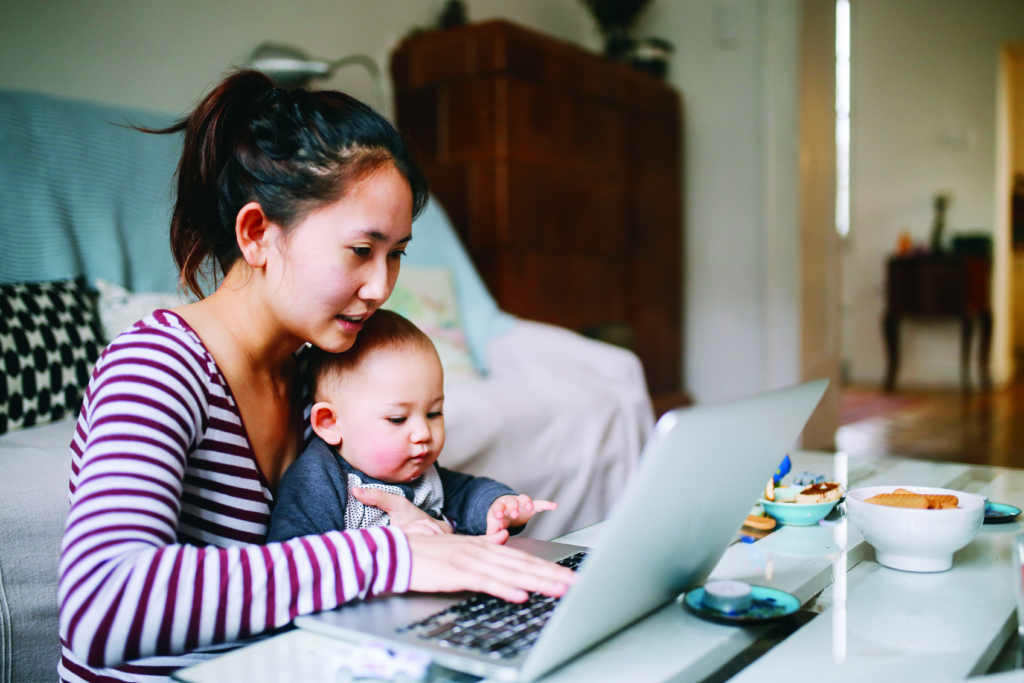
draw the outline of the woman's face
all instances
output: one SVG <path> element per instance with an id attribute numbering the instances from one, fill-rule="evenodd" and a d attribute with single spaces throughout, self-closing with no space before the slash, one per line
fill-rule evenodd
<path id="1" fill-rule="evenodd" d="M 293 334 L 329 352 L 341 352 L 351 347 L 363 323 L 390 295 L 399 273 L 400 260 L 411 237 L 412 196 L 408 181 L 390 162 L 353 184 L 339 201 L 312 212 L 279 241 L 275 256 L 267 259 L 265 270 L 268 303 L 274 308 L 277 316 Z"/>

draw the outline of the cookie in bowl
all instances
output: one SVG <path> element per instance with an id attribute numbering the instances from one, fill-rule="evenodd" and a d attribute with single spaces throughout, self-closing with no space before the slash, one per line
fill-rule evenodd
<path id="1" fill-rule="evenodd" d="M 905 571 L 920 572 L 939 572 L 947 570 L 952 566 L 954 553 L 972 541 L 977 534 L 984 519 L 985 502 L 980 496 L 947 489 L 910 486 L 903 487 L 879 486 L 856 489 L 847 494 L 847 511 L 851 523 L 875 549 L 877 561 L 884 566 Z"/>
<path id="2" fill-rule="evenodd" d="M 763 497 L 759 502 L 768 515 L 783 524 L 793 526 L 810 526 L 815 525 L 830 513 L 843 495 L 842 486 L 835 482 L 824 482 L 805 487 L 780 487 L 773 490 L 774 502 Z"/>

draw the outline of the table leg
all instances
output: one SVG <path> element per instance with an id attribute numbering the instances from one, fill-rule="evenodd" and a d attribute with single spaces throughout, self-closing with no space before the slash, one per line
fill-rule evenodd
<path id="1" fill-rule="evenodd" d="M 990 373 L 990 356 L 993 321 L 991 311 L 986 310 L 979 312 L 980 332 L 979 369 L 982 391 L 991 391 L 992 387 L 992 383 Z"/>
<path id="2" fill-rule="evenodd" d="M 894 390 L 899 364 L 899 316 L 887 311 L 883 318 L 883 332 L 887 355 L 887 369 L 884 382 L 884 390 L 890 392 Z"/>
<path id="3" fill-rule="evenodd" d="M 963 392 L 967 393 L 971 391 L 970 366 L 971 348 L 973 332 L 973 316 L 965 315 L 962 319 L 961 352 L 961 387 Z"/>

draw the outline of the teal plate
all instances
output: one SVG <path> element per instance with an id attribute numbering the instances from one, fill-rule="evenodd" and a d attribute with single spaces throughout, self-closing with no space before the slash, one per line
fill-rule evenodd
<path id="1" fill-rule="evenodd" d="M 991 524 L 1008 523 L 1015 520 L 1021 513 L 1021 509 L 1007 504 L 987 502 L 985 508 L 984 524 Z"/>
<path id="2" fill-rule="evenodd" d="M 686 594 L 684 600 L 686 607 L 700 617 L 718 623 L 733 625 L 755 624 L 775 620 L 791 615 L 800 609 L 801 603 L 793 595 L 776 589 L 752 585 L 752 606 L 745 611 L 733 613 L 725 612 L 704 605 L 704 587 L 693 589 Z"/>

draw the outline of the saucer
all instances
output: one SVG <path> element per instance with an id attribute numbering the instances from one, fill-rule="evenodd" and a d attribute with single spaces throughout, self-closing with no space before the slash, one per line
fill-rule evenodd
<path id="1" fill-rule="evenodd" d="M 1021 513 L 1021 509 L 1007 504 L 987 502 L 985 506 L 984 524 L 993 524 L 1008 523 L 1014 521 Z"/>
<path id="2" fill-rule="evenodd" d="M 751 585 L 753 602 L 751 607 L 743 612 L 727 613 L 709 607 L 704 604 L 704 587 L 694 589 L 686 593 L 684 603 L 688 609 L 701 618 L 714 622 L 731 625 L 741 625 L 761 623 L 783 618 L 797 612 L 801 605 L 798 599 L 791 594 L 772 588 Z"/>

